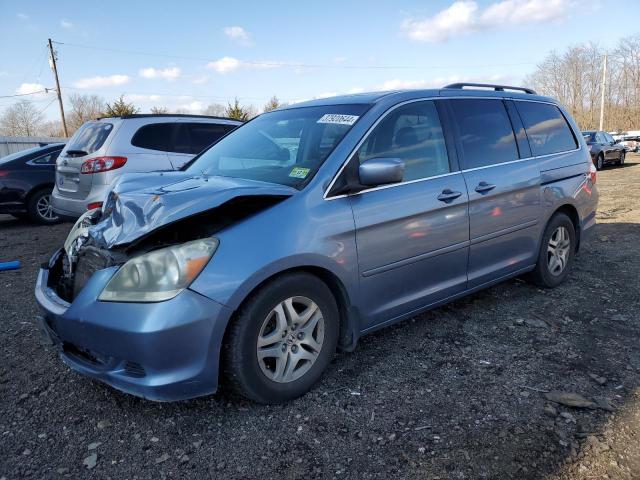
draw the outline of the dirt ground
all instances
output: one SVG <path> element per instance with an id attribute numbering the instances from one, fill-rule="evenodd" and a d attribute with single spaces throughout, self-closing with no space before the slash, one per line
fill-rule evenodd
<path id="1" fill-rule="evenodd" d="M 338 355 L 320 384 L 307 396 L 280 406 L 258 406 L 226 393 L 181 403 L 159 404 L 129 396 L 70 371 L 41 342 L 33 320 L 38 310 L 32 293 L 38 266 L 62 242 L 71 224 L 40 228 L 0 215 L 0 260 L 22 260 L 22 270 L 0 273 L 0 480 L 59 478 L 126 479 L 191 478 L 271 478 L 552 479 L 640 479 L 640 155 L 629 155 L 625 168 L 608 167 L 597 175 L 601 198 L 596 231 L 581 250 L 567 283 L 554 290 L 541 290 L 518 278 L 364 338 L 355 353 Z M 572 408 L 545 400 L 544 390 L 577 393 L 596 403 L 592 408 Z"/>

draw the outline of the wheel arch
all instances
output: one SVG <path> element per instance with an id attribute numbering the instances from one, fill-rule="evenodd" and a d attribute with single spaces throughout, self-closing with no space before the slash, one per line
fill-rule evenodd
<path id="1" fill-rule="evenodd" d="M 41 191 L 50 188 L 52 192 L 55 186 L 55 185 L 52 181 L 51 183 L 47 183 L 39 184 L 30 189 L 26 195 L 25 196 L 25 205 L 28 205 L 29 201 L 32 199 L 35 194 Z"/>
<path id="2" fill-rule="evenodd" d="M 569 203 L 565 203 L 556 208 L 547 220 L 546 226 L 556 213 L 563 213 L 569 217 L 573 225 L 576 236 L 576 246 L 575 250 L 576 254 L 579 250 L 581 237 L 581 224 L 579 214 L 577 208 L 573 205 Z M 544 229 L 543 232 L 544 235 Z"/>

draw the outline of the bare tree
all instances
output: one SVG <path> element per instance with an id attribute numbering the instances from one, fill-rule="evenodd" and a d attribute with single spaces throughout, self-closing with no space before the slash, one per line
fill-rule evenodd
<path id="1" fill-rule="evenodd" d="M 23 100 L 14 104 L 7 108 L 0 118 L 0 130 L 4 135 L 13 136 L 33 136 L 38 134 L 43 122 L 43 115 L 32 103 L 26 100 Z"/>
<path id="2" fill-rule="evenodd" d="M 159 107 L 153 106 L 155 107 L 151 107 L 150 112 L 153 114 L 167 114 L 168 112 L 168 108 L 164 107 Z"/>
<path id="3" fill-rule="evenodd" d="M 73 94 L 69 96 L 69 102 L 71 105 L 71 109 L 67 116 L 67 123 L 70 134 L 71 133 L 78 129 L 83 124 L 87 121 L 103 116 L 106 109 L 105 102 L 103 98 L 97 95 L 87 95 Z"/>
<path id="4" fill-rule="evenodd" d="M 287 103 L 282 103 L 275 95 L 270 98 L 270 99 L 264 106 L 263 108 L 264 112 L 269 112 L 288 105 Z"/>
<path id="5" fill-rule="evenodd" d="M 55 120 L 51 121 L 47 121 L 43 123 L 39 130 L 39 134 L 44 136 L 51 137 L 64 137 L 61 121 L 59 120 Z"/>
<path id="6" fill-rule="evenodd" d="M 608 54 L 607 82 L 605 88 L 605 129 L 612 131 L 640 130 L 640 34 L 621 39 L 615 49 L 608 52 L 593 43 L 570 47 L 563 53 L 551 52 L 536 68 L 534 72 L 525 79 L 525 83 L 533 87 L 541 93 L 558 99 L 570 112 L 582 129 L 598 129 L 602 81 L 603 62 L 605 54 Z"/>
<path id="7" fill-rule="evenodd" d="M 214 116 L 224 116 L 226 111 L 226 107 L 223 105 L 214 103 L 209 105 L 204 109 L 202 113 L 205 115 Z"/>

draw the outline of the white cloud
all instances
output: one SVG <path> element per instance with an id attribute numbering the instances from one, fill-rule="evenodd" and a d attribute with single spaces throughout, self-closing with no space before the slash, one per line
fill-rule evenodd
<path id="1" fill-rule="evenodd" d="M 108 87 L 123 85 L 129 83 L 132 79 L 127 75 L 123 75 L 115 74 L 117 75 L 103 76 L 98 76 L 83 78 L 73 83 L 74 87 L 84 89 Z"/>
<path id="2" fill-rule="evenodd" d="M 241 61 L 232 57 L 225 56 L 225 57 L 207 64 L 206 68 L 210 69 L 222 74 L 233 72 L 241 68 L 248 69 L 270 69 L 277 68 L 287 65 L 283 62 L 265 60 L 263 61 Z"/>
<path id="3" fill-rule="evenodd" d="M 426 80 L 424 79 L 412 80 L 394 79 L 388 80 L 377 86 L 375 89 L 384 91 L 391 90 L 420 89 L 426 89 L 441 88 L 448 84 L 462 82 L 485 83 L 497 83 L 501 84 L 508 83 L 513 80 L 503 75 L 495 75 L 473 77 L 454 75 L 446 77 L 438 77 Z"/>
<path id="4" fill-rule="evenodd" d="M 504 0 L 492 3 L 481 10 L 476 0 L 458 0 L 432 17 L 421 19 L 409 18 L 403 21 L 401 28 L 402 33 L 412 40 L 426 42 L 441 42 L 455 36 L 468 34 L 484 30 L 502 27 L 510 27 L 527 24 L 551 22 L 566 19 L 570 12 L 575 0 Z"/>
<path id="5" fill-rule="evenodd" d="M 72 29 L 74 25 L 73 24 L 73 23 L 67 20 L 63 19 L 60 23 L 61 26 L 66 29 Z"/>
<path id="6" fill-rule="evenodd" d="M 357 94 L 362 93 L 366 90 L 363 88 L 359 87 L 355 87 L 350 89 L 346 92 L 349 94 Z"/>
<path id="7" fill-rule="evenodd" d="M 224 57 L 216 61 L 211 62 L 207 64 L 207 68 L 211 69 L 219 73 L 224 74 L 237 70 L 241 66 L 241 62 L 237 59 L 232 57 Z"/>
<path id="8" fill-rule="evenodd" d="M 159 78 L 170 81 L 174 81 L 181 76 L 181 69 L 177 67 L 174 67 L 162 69 L 158 69 L 151 67 L 147 68 L 139 69 L 139 74 L 141 77 L 150 79 Z"/>
<path id="9" fill-rule="evenodd" d="M 41 84 L 37 83 L 22 83 L 15 91 L 15 93 L 20 95 L 27 94 L 31 94 L 37 92 L 41 92 L 45 90 L 45 86 Z"/>
<path id="10" fill-rule="evenodd" d="M 23 13 L 17 13 L 17 17 L 22 20 L 28 20 L 30 17 L 27 15 Z"/>
<path id="11" fill-rule="evenodd" d="M 226 36 L 237 42 L 242 45 L 248 46 L 252 45 L 252 41 L 251 36 L 243 27 L 237 26 L 232 26 L 224 28 L 224 32 Z"/>
<path id="12" fill-rule="evenodd" d="M 124 97 L 127 102 L 133 103 L 144 111 L 148 110 L 152 107 L 165 107 L 171 112 L 179 111 L 193 113 L 199 113 L 203 111 L 206 106 L 203 102 L 198 100 L 191 96 L 185 95 L 174 96 L 168 95 L 146 94 L 126 94 Z"/>
<path id="13" fill-rule="evenodd" d="M 0 77 L 3 77 L 8 75 L 8 72 L 4 71 L 0 71 Z"/>
<path id="14" fill-rule="evenodd" d="M 201 75 L 196 77 L 191 81 L 195 84 L 205 84 L 209 80 L 209 76 L 207 75 Z"/>

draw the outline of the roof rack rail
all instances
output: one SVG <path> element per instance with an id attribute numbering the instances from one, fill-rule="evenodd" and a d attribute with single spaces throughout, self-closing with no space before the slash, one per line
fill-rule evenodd
<path id="1" fill-rule="evenodd" d="M 174 117 L 197 118 L 215 119 L 222 120 L 237 120 L 232 118 L 219 116 L 214 116 L 194 114 L 174 114 L 168 113 L 164 114 L 154 114 L 133 114 L 121 115 L 113 117 L 105 116 L 98 117 L 97 120 L 109 118 L 118 118 L 125 119 L 138 118 L 161 117 Z"/>
<path id="2" fill-rule="evenodd" d="M 532 89 L 524 87 L 520 87 L 501 85 L 490 84 L 474 83 L 453 83 L 448 85 L 443 88 L 458 89 L 464 89 L 464 87 L 472 87 L 489 88 L 495 91 L 503 91 L 508 90 L 521 91 L 528 94 L 538 94 Z"/>

